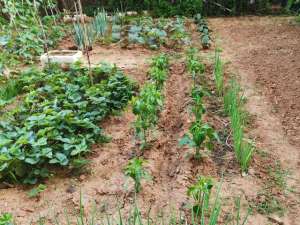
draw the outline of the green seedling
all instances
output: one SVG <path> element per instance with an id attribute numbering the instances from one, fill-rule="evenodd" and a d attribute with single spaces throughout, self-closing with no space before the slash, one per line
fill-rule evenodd
<path id="1" fill-rule="evenodd" d="M 151 67 L 155 67 L 161 70 L 167 70 L 167 69 L 169 65 L 169 59 L 167 55 L 165 54 L 161 54 L 153 58 L 151 63 Z"/>
<path id="2" fill-rule="evenodd" d="M 157 67 L 152 67 L 149 72 L 149 73 L 151 80 L 153 80 L 158 89 L 162 89 L 163 86 L 165 81 L 166 81 L 167 77 L 168 73 L 167 75 L 167 70 L 163 70 Z"/>
<path id="3" fill-rule="evenodd" d="M 193 102 L 192 111 L 195 117 L 196 121 L 200 121 L 202 120 L 202 116 L 205 112 L 205 108 L 202 100 L 205 93 L 201 88 L 200 86 L 197 86 L 192 89 L 192 98 Z"/>
<path id="4" fill-rule="evenodd" d="M 209 150 L 212 150 L 213 146 L 213 141 L 217 140 L 219 142 L 219 138 L 217 133 L 207 124 L 203 124 L 203 123 L 199 121 L 195 121 L 195 123 L 194 121 L 190 127 L 189 132 L 189 133 L 184 135 L 182 139 L 179 141 L 179 145 L 182 146 L 187 145 L 190 147 L 195 149 L 195 156 L 194 156 L 196 160 L 200 160 L 201 158 L 201 154 L 200 152 L 201 148 L 205 148 Z"/>
<path id="5" fill-rule="evenodd" d="M 192 198 L 194 202 L 193 201 L 192 212 L 192 219 L 191 224 L 195 224 L 204 225 L 208 224 L 210 225 L 214 225 L 218 224 L 218 220 L 221 210 L 221 200 L 220 198 L 221 184 L 218 188 L 216 196 L 213 204 L 210 204 L 210 200 L 211 192 L 213 187 L 213 183 L 211 179 L 209 178 L 204 177 L 200 177 L 196 183 L 195 184 L 188 188 L 188 193 L 187 191 L 188 196 Z"/>
<path id="6" fill-rule="evenodd" d="M 135 184 L 135 192 L 138 193 L 141 191 L 141 183 L 142 179 L 146 179 L 149 178 L 149 174 L 144 170 L 143 166 L 146 161 L 142 160 L 144 159 L 137 158 L 133 158 L 133 159 L 129 161 L 128 165 L 125 167 L 124 172 L 126 176 L 130 177 L 134 180 Z"/>
<path id="7" fill-rule="evenodd" d="M 46 190 L 47 186 L 42 184 L 40 184 L 35 188 L 31 189 L 28 193 L 28 197 L 31 198 L 35 198 L 39 196 L 40 194 Z"/>
<path id="8" fill-rule="evenodd" d="M 190 73 L 193 79 L 193 87 L 197 86 L 196 85 L 196 81 L 198 76 L 203 74 L 205 71 L 205 65 L 201 62 L 200 58 L 196 55 L 197 53 L 197 49 L 193 48 L 190 48 L 187 53 L 187 57 L 186 64 L 188 72 Z"/>
<path id="9" fill-rule="evenodd" d="M 194 201 L 193 207 L 193 211 L 196 217 L 198 217 L 201 215 L 201 211 L 206 210 L 208 209 L 206 208 L 201 208 L 204 206 L 208 206 L 209 204 L 209 202 L 211 191 L 213 187 L 213 183 L 211 179 L 209 178 L 204 177 L 200 177 L 196 183 L 188 188 L 188 190 L 187 195 L 193 199 Z"/>
<path id="10" fill-rule="evenodd" d="M 145 86 L 138 97 L 132 99 L 133 112 L 137 117 L 135 123 L 134 121 L 135 130 L 137 135 L 142 141 L 141 149 L 145 149 L 147 146 L 147 131 L 151 128 L 155 126 L 158 120 L 158 113 L 161 109 L 162 108 L 163 100 L 161 93 L 157 89 L 155 84 L 150 83 Z"/>

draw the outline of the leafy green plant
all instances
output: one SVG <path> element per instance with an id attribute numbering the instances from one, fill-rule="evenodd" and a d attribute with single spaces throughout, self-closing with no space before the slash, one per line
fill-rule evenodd
<path id="1" fill-rule="evenodd" d="M 209 30 L 207 22 L 201 15 L 202 14 L 196 14 L 194 17 L 194 21 L 198 26 L 198 30 L 201 34 L 201 42 L 203 49 L 208 49 L 211 45 L 211 36 L 210 38 Z"/>
<path id="2" fill-rule="evenodd" d="M 140 158 L 134 158 L 129 161 L 128 165 L 124 168 L 124 172 L 126 176 L 130 177 L 134 180 L 135 184 L 135 192 L 138 193 L 141 191 L 141 180 L 147 178 L 145 179 L 149 178 L 149 174 L 144 170 L 143 166 L 146 161 Z"/>
<path id="3" fill-rule="evenodd" d="M 224 78 L 223 63 L 221 59 L 219 50 L 217 49 L 216 48 L 215 54 L 214 71 L 214 76 L 217 92 L 219 96 L 222 96 L 223 94 L 223 88 Z"/>
<path id="4" fill-rule="evenodd" d="M 251 161 L 254 149 L 253 144 L 249 141 L 245 140 L 244 135 L 244 122 L 245 124 L 243 113 L 241 109 L 241 104 L 242 100 L 240 96 L 239 97 L 240 88 L 236 82 L 236 81 L 232 80 L 229 87 L 226 91 L 227 91 L 224 97 L 224 110 L 230 117 L 232 134 L 235 153 L 237 159 L 240 164 L 241 168 L 243 172 L 247 172 Z"/>
<path id="5" fill-rule="evenodd" d="M 80 159 L 88 153 L 91 145 L 96 142 L 107 140 L 98 126 L 98 122 L 114 111 L 122 109 L 132 97 L 134 86 L 132 82 L 120 71 L 116 67 L 104 65 L 94 68 L 92 72 L 93 73 L 94 85 L 89 82 L 89 73 L 88 69 L 79 65 L 73 65 L 70 71 L 66 72 L 62 71 L 59 67 L 53 66 L 43 71 L 37 71 L 23 75 L 22 80 L 24 87 L 28 92 L 23 98 L 23 103 L 13 110 L 8 113 L 5 120 L 0 121 L 0 180 L 4 179 L 14 182 L 20 182 L 32 184 L 37 182 L 39 178 L 46 178 L 49 174 L 49 166 L 54 165 L 64 167 L 72 165 L 73 160 Z"/>
<path id="6" fill-rule="evenodd" d="M 193 185 L 188 188 L 187 195 L 193 199 L 194 201 L 193 207 L 193 211 L 195 216 L 198 217 L 201 215 L 201 211 L 207 210 L 209 208 L 201 208 L 204 206 L 208 206 L 212 188 L 213 188 L 213 183 L 211 178 L 201 177 L 199 177 L 197 182 Z"/>
<path id="7" fill-rule="evenodd" d="M 161 70 L 160 68 L 156 67 L 151 67 L 149 71 L 150 78 L 154 81 L 155 81 L 155 84 L 158 89 L 162 89 L 163 86 L 165 81 L 166 81 L 167 77 L 167 75 L 168 75 L 166 70 Z"/>
<path id="8" fill-rule="evenodd" d="M 149 73 L 151 80 L 155 82 L 156 86 L 158 89 L 162 89 L 163 86 L 165 81 L 166 81 L 168 73 L 169 61 L 169 60 L 168 56 L 164 54 L 160 54 L 152 59 L 151 67 L 149 71 Z"/>
<path id="9" fill-rule="evenodd" d="M 144 149 L 147 145 L 147 131 L 156 124 L 158 119 L 158 115 L 157 115 L 161 108 L 162 108 L 163 100 L 162 96 L 160 92 L 157 88 L 155 84 L 151 83 L 145 85 L 140 94 L 140 95 L 132 100 L 133 112 L 136 116 L 137 117 L 134 123 L 135 129 L 137 135 L 142 141 L 141 149 Z"/>
<path id="10" fill-rule="evenodd" d="M 152 57 L 151 67 L 155 67 L 161 70 L 168 70 L 169 62 L 169 57 L 165 54 L 161 54 L 157 56 L 153 58 Z"/>
<path id="11" fill-rule="evenodd" d="M 202 147 L 203 147 L 209 150 L 212 150 L 213 146 L 213 141 L 217 140 L 219 142 L 219 138 L 217 133 L 208 124 L 204 124 L 200 121 L 196 121 L 191 124 L 191 125 L 189 129 L 189 133 L 184 135 L 182 139 L 179 141 L 179 145 L 182 146 L 187 145 L 192 148 L 195 148 L 195 159 L 197 160 L 201 159 L 201 155 L 200 151 Z"/>
<path id="12" fill-rule="evenodd" d="M 13 218 L 11 214 L 9 213 L 5 213 L 1 215 L 0 216 L 0 225 L 11 225 L 15 224 L 13 222 Z"/>
<path id="13" fill-rule="evenodd" d="M 193 79 L 193 87 L 197 86 L 196 85 L 196 81 L 198 76 L 203 74 L 205 71 L 205 66 L 201 61 L 199 57 L 197 55 L 198 52 L 197 49 L 193 48 L 191 48 L 187 51 L 187 55 L 186 64 L 188 72 L 190 73 Z"/>
<path id="14" fill-rule="evenodd" d="M 193 99 L 192 111 L 195 117 L 196 121 L 200 121 L 202 120 L 202 116 L 205 112 L 205 108 L 202 100 L 205 93 L 200 86 L 197 86 L 192 89 L 192 101 Z"/>
<path id="15" fill-rule="evenodd" d="M 40 193 L 44 192 L 47 188 L 47 186 L 43 184 L 39 184 L 38 186 L 32 189 L 28 192 L 28 197 L 30 198 L 34 198 L 39 196 L 40 194 Z"/>
<path id="16" fill-rule="evenodd" d="M 218 219 L 220 215 L 221 209 L 221 201 L 220 197 L 221 185 L 218 187 L 215 199 L 212 205 L 210 201 L 211 192 L 213 187 L 212 179 L 204 177 L 200 177 L 196 183 L 195 184 L 188 188 L 188 193 L 187 191 L 188 196 L 192 198 L 194 202 L 192 208 L 192 220 L 191 224 L 198 224 L 203 225 L 207 224 L 214 225 L 218 224 Z"/>

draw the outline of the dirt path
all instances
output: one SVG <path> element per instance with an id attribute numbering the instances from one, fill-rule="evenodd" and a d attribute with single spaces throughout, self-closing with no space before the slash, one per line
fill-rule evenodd
<path id="1" fill-rule="evenodd" d="M 300 28 L 289 24 L 287 18 L 251 17 L 233 18 L 210 19 L 209 21 L 220 44 L 224 51 L 222 54 L 225 59 L 230 61 L 230 65 L 227 66 L 229 71 L 240 76 L 240 81 L 248 100 L 246 106 L 247 110 L 255 117 L 253 127 L 250 132 L 249 135 L 255 138 L 257 147 L 266 151 L 270 154 L 279 159 L 284 169 L 290 170 L 290 176 L 288 180 L 288 185 L 293 188 L 294 193 L 290 194 L 293 203 L 287 214 L 283 220 L 284 224 L 289 224 L 293 225 L 300 224 L 297 215 L 299 213 L 300 175 L 300 116 Z"/>

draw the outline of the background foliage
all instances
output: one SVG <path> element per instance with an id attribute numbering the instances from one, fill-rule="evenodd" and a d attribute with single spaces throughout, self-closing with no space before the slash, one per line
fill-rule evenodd
<path id="1" fill-rule="evenodd" d="M 216 16 L 221 15 L 228 15 L 259 14 L 270 12 L 270 8 L 272 4 L 280 4 L 284 7 L 295 10 L 299 10 L 299 0 L 118 0 L 120 1 L 112 0 L 82 0 L 86 14 L 93 15 L 95 7 L 105 7 L 109 11 L 116 11 L 117 9 L 122 11 L 129 10 L 134 10 L 138 11 L 145 10 L 152 10 L 155 16 L 161 16 L 186 15 L 188 16 L 200 13 L 207 15 L 212 15 Z M 71 8 L 74 6 L 74 1 L 68 0 L 59 0 L 60 7 Z"/>

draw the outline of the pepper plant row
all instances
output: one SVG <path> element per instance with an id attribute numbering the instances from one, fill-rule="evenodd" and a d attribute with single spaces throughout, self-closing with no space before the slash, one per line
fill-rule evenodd
<path id="1" fill-rule="evenodd" d="M 23 101 L 19 106 L 7 113 L 0 121 L 0 180 L 8 180 L 11 182 L 36 183 L 39 179 L 49 176 L 49 169 L 51 165 L 63 167 L 74 167 L 82 165 L 85 162 L 84 157 L 90 150 L 91 145 L 98 141 L 105 141 L 106 139 L 98 125 L 99 122 L 113 111 L 122 109 L 132 97 L 134 89 L 133 83 L 119 70 L 114 66 L 104 64 L 97 67 L 92 70 L 93 80 L 93 85 L 91 85 L 88 69 L 79 65 L 75 65 L 67 72 L 63 71 L 55 65 L 43 71 L 37 70 L 32 70 L 22 75 L 22 84 L 25 94 Z"/>
<path id="2" fill-rule="evenodd" d="M 135 131 L 137 138 L 141 140 L 141 149 L 147 148 L 147 138 L 149 129 L 153 128 L 156 124 L 158 120 L 158 112 L 162 109 L 163 101 L 163 96 L 161 92 L 165 81 L 166 81 L 168 73 L 169 61 L 167 55 L 163 54 L 153 58 L 149 72 L 150 81 L 144 86 L 139 95 L 132 100 L 133 112 L 136 116 L 136 119 L 134 123 Z"/>
<path id="3" fill-rule="evenodd" d="M 201 159 L 201 155 L 200 150 L 213 150 L 213 141 L 220 141 L 217 132 L 208 124 L 203 121 L 202 117 L 205 112 L 205 108 L 203 103 L 203 99 L 204 93 L 203 89 L 197 82 L 197 78 L 203 75 L 205 68 L 204 64 L 202 63 L 200 59 L 197 55 L 197 49 L 191 48 L 188 52 L 186 62 L 186 66 L 193 79 L 193 84 L 191 96 L 192 98 L 192 109 L 194 120 L 190 126 L 189 131 L 180 141 L 179 144 L 182 146 L 187 145 L 191 148 L 195 149 L 195 153 L 194 158 L 197 160 Z"/>

